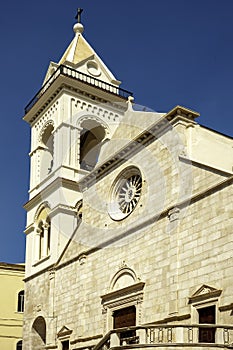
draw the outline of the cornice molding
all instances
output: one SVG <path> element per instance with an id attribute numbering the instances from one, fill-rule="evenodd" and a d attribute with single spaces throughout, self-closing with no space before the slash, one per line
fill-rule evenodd
<path id="1" fill-rule="evenodd" d="M 16 271 L 19 272 L 19 271 L 24 272 L 25 270 L 25 264 L 17 264 L 2 262 L 0 262 L 0 270 Z"/>
<path id="2" fill-rule="evenodd" d="M 221 295 L 222 291 L 212 287 L 204 284 L 190 297 L 189 298 L 189 304 L 195 304 L 201 301 L 205 301 L 209 299 L 217 298 Z"/>
<path id="3" fill-rule="evenodd" d="M 176 106 L 166 114 L 166 118 L 170 121 L 174 119 L 179 117 L 179 118 L 190 122 L 191 121 L 193 122 L 195 119 L 196 118 L 200 116 L 201 115 L 197 112 L 182 106 L 178 105 Z"/>
<path id="4" fill-rule="evenodd" d="M 62 328 L 57 334 L 57 337 L 60 338 L 66 337 L 71 335 L 73 331 L 74 330 L 69 329 L 69 328 L 65 326 L 63 327 Z"/>
<path id="5" fill-rule="evenodd" d="M 124 299 L 137 297 L 140 293 L 141 294 L 145 285 L 145 283 L 143 282 L 140 282 L 136 283 L 127 287 L 114 291 L 111 292 L 101 296 L 102 302 L 104 305 L 114 302 L 114 303 L 118 301 L 120 298 L 120 301 L 123 297 Z"/>
<path id="6" fill-rule="evenodd" d="M 100 334 L 92 336 L 88 337 L 85 337 L 81 338 L 81 337 L 77 339 L 72 340 L 71 339 L 70 344 L 73 344 L 71 345 L 84 342 L 86 342 L 94 340 L 101 339 L 103 336 L 103 334 Z"/>
<path id="7" fill-rule="evenodd" d="M 179 159 L 185 163 L 194 165 L 195 166 L 199 168 L 200 168 L 204 169 L 213 173 L 215 173 L 222 176 L 229 176 L 233 175 L 233 172 L 228 171 L 223 169 L 214 167 L 210 165 L 206 164 L 192 158 L 193 157 L 189 158 L 183 155 L 181 155 L 180 154 Z"/>
<path id="8" fill-rule="evenodd" d="M 27 212 L 36 206 L 41 203 L 42 199 L 54 191 L 60 188 L 61 186 L 65 188 L 71 189 L 78 192 L 82 192 L 78 182 L 69 179 L 58 177 L 39 193 L 36 195 L 23 205 L 24 208 Z"/>
<path id="9" fill-rule="evenodd" d="M 30 124 L 34 124 L 43 111 L 54 102 L 54 99 L 57 98 L 59 93 L 61 94 L 65 91 L 69 91 L 73 93 L 83 96 L 87 98 L 91 101 L 95 100 L 96 102 L 103 103 L 107 103 L 116 108 L 118 103 L 126 100 L 119 95 L 113 95 L 106 90 L 98 89 L 93 86 L 86 85 L 85 82 L 79 81 L 74 80 L 70 77 L 59 75 L 51 84 L 44 93 L 42 93 L 38 100 L 35 104 L 28 112 L 23 118 L 27 122 Z"/>
<path id="10" fill-rule="evenodd" d="M 233 312 L 233 303 L 230 304 L 221 306 L 219 306 L 219 311 L 222 312 L 232 310 Z"/>
<path id="11" fill-rule="evenodd" d="M 155 322 L 143 324 L 142 326 L 151 326 L 155 325 L 166 324 L 170 322 L 181 321 L 186 320 L 191 318 L 191 314 L 182 314 L 184 315 L 180 315 L 170 316 L 166 318 L 159 320 Z"/>

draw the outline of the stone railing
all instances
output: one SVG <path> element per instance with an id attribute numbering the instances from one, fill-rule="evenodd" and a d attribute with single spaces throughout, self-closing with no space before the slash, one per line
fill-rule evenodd
<path id="1" fill-rule="evenodd" d="M 57 78 L 62 75 L 76 80 L 86 84 L 97 88 L 105 91 L 114 95 L 119 96 L 126 100 L 130 96 L 132 96 L 132 92 L 130 92 L 115 85 L 113 85 L 76 70 L 72 68 L 68 67 L 64 65 L 60 65 L 52 75 L 46 82 L 33 98 L 28 104 L 25 108 L 25 114 L 31 109 L 40 98 L 48 89 Z"/>
<path id="2" fill-rule="evenodd" d="M 161 325 L 142 326 L 116 329 L 109 331 L 94 348 L 93 350 L 102 350 L 128 348 L 126 349 L 137 348 L 146 348 L 159 347 L 163 349 L 168 348 L 183 348 L 185 347 L 198 349 L 207 348 L 215 349 L 220 348 L 233 348 L 233 326 L 220 325 L 194 324 L 190 325 L 186 324 L 168 325 Z M 128 337 L 124 337 L 125 334 L 132 335 Z"/>

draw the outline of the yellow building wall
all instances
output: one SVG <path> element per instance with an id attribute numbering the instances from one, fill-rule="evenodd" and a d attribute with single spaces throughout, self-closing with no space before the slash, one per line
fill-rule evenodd
<path id="1" fill-rule="evenodd" d="M 17 311 L 18 307 L 18 293 L 24 289 L 24 283 L 23 281 L 25 268 L 23 264 L 14 264 L 0 263 L 0 350 L 15 350 L 17 345 L 18 341 L 22 340 L 23 313 Z"/>

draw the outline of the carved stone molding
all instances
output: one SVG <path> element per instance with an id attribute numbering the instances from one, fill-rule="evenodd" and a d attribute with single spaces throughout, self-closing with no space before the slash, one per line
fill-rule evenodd
<path id="1" fill-rule="evenodd" d="M 120 264 L 119 267 L 118 271 L 115 273 L 110 283 L 110 287 L 109 290 L 112 291 L 118 279 L 119 281 L 120 277 L 124 275 L 125 274 L 129 274 L 127 275 L 131 276 L 133 282 L 136 283 L 140 281 L 140 280 L 139 276 L 138 278 L 134 270 L 129 267 L 128 266 L 125 261 L 124 259 Z"/>
<path id="2" fill-rule="evenodd" d="M 124 288 L 111 292 L 101 296 L 103 306 L 105 307 L 109 307 L 111 308 L 120 305 L 128 303 L 132 303 L 137 304 L 137 303 L 139 299 L 141 303 L 143 299 L 143 289 L 145 285 L 145 283 L 143 282 L 139 282 Z"/>
<path id="3" fill-rule="evenodd" d="M 207 285 L 203 285 L 190 297 L 189 298 L 189 304 L 197 303 L 198 302 L 208 300 L 213 298 L 217 298 L 221 295 L 222 291 L 215 288 L 211 287 Z"/>
<path id="4" fill-rule="evenodd" d="M 58 333 L 57 332 L 57 337 L 60 338 L 69 337 L 72 333 L 73 331 L 67 327 L 65 326 L 64 325 Z"/>
<path id="5" fill-rule="evenodd" d="M 90 114 L 100 118 L 100 119 L 108 121 L 115 121 L 119 120 L 119 115 L 113 111 L 110 111 L 104 108 L 104 103 L 101 105 L 92 104 L 91 102 L 88 102 L 77 99 L 76 100 L 72 99 L 73 103 L 73 107 L 72 114 L 73 115 L 76 113 L 81 112 L 79 111 L 85 112 L 90 115 Z M 80 121 L 79 124 L 80 126 Z"/>
<path id="6" fill-rule="evenodd" d="M 38 208 L 37 207 L 36 213 L 34 217 L 34 222 L 37 221 L 42 210 L 45 209 L 47 212 L 49 216 L 50 209 L 50 205 L 48 201 L 44 201 L 46 202 L 41 203 Z"/>
<path id="7" fill-rule="evenodd" d="M 79 263 L 80 265 L 84 265 L 86 262 L 87 256 L 83 254 L 83 256 L 82 254 L 79 258 Z"/>
<path id="8" fill-rule="evenodd" d="M 102 313 L 104 316 L 107 312 L 107 307 L 103 306 L 102 309 Z"/>
<path id="9" fill-rule="evenodd" d="M 77 215 L 79 219 L 82 219 L 82 212 L 83 204 L 83 200 L 81 200 L 83 199 L 79 200 L 75 206 L 75 207 L 77 211 Z"/>
<path id="10" fill-rule="evenodd" d="M 52 118 L 55 113 L 57 112 L 59 105 L 59 101 L 57 100 L 48 110 L 35 124 L 35 129 L 38 131 L 42 129 L 48 120 Z"/>
<path id="11" fill-rule="evenodd" d="M 55 271 L 49 271 L 49 279 L 52 280 L 55 278 Z"/>
<path id="12" fill-rule="evenodd" d="M 171 222 L 175 221 L 179 219 L 180 209 L 177 207 L 175 207 L 171 209 L 168 213 L 168 217 L 170 222 Z"/>
<path id="13" fill-rule="evenodd" d="M 38 138 L 38 142 L 42 142 L 42 137 L 45 131 L 48 127 L 49 126 L 51 125 L 54 129 L 54 121 L 50 119 L 48 120 L 44 123 L 40 129 L 39 135 Z"/>
<path id="14" fill-rule="evenodd" d="M 88 121 L 92 120 L 93 121 L 94 121 L 100 125 L 102 126 L 106 133 L 106 136 L 109 136 L 110 132 L 107 124 L 101 119 L 100 118 L 93 115 L 87 115 L 80 117 L 80 119 L 78 121 L 78 125 L 77 127 L 82 129 L 82 123 L 87 120 Z"/>
<path id="15" fill-rule="evenodd" d="M 41 304 L 38 304 L 34 306 L 34 311 L 36 312 L 40 312 L 42 309 Z"/>
<path id="16" fill-rule="evenodd" d="M 129 286 L 109 293 L 101 296 L 102 302 L 102 309 L 104 328 L 105 332 L 109 331 L 112 327 L 112 319 L 115 310 L 123 309 L 130 306 L 136 306 L 136 319 L 138 324 L 140 324 L 142 319 L 142 310 L 143 294 L 143 290 L 145 283 L 140 282 Z"/>

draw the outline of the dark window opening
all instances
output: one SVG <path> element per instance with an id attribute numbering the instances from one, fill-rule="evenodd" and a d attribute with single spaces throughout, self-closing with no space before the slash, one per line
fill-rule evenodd
<path id="1" fill-rule="evenodd" d="M 22 350 L 22 340 L 21 340 L 17 342 L 16 346 L 16 350 Z"/>
<path id="2" fill-rule="evenodd" d="M 69 340 L 65 340 L 67 341 L 63 341 L 62 344 L 62 350 L 69 350 Z"/>
<path id="3" fill-rule="evenodd" d="M 113 315 L 114 321 L 114 329 L 135 326 L 136 324 L 136 310 L 134 305 L 130 307 L 114 311 Z M 135 330 L 128 330 L 120 333 L 120 344 L 122 345 L 124 341 L 128 344 L 133 344 L 137 343 L 136 332 Z"/>
<path id="4" fill-rule="evenodd" d="M 81 169 L 84 169 L 90 171 L 93 169 L 98 161 L 101 145 L 103 140 L 105 136 L 105 132 L 104 128 L 97 123 L 91 123 L 90 121 L 86 121 L 80 136 L 80 165 Z"/>
<path id="5" fill-rule="evenodd" d="M 216 322 L 215 310 L 215 306 L 209 306 L 211 307 L 202 308 L 198 310 L 199 316 L 199 324 L 215 324 Z M 199 329 L 199 342 L 206 343 L 214 343 L 215 341 L 215 328 L 201 327 Z"/>
<path id="6" fill-rule="evenodd" d="M 24 312 L 24 291 L 20 291 L 18 294 L 18 298 L 17 311 L 20 312 Z"/>

